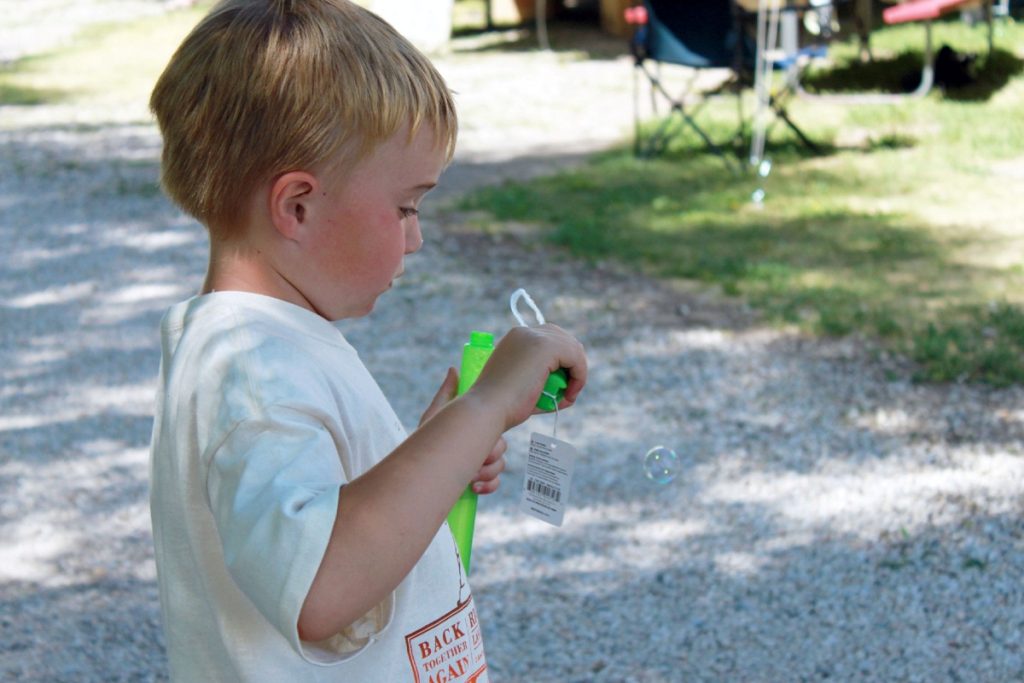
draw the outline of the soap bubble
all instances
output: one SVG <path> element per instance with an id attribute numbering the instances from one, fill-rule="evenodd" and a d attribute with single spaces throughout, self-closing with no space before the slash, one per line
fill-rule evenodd
<path id="1" fill-rule="evenodd" d="M 658 484 L 667 484 L 675 478 L 679 466 L 678 457 L 673 450 L 664 446 L 655 446 L 648 451 L 644 459 L 644 470 L 647 477 Z"/>
<path id="2" fill-rule="evenodd" d="M 765 192 L 762 188 L 758 188 L 752 193 L 751 198 L 752 203 L 759 207 L 763 205 L 764 200 L 765 196 Z"/>
<path id="3" fill-rule="evenodd" d="M 770 159 L 763 159 L 760 163 L 758 167 L 758 173 L 760 177 L 765 178 L 770 174 L 772 167 L 772 163 Z"/>

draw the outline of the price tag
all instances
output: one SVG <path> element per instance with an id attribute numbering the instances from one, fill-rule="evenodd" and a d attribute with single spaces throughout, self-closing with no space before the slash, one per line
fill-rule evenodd
<path id="1" fill-rule="evenodd" d="M 555 526 L 561 526 L 568 501 L 576 454 L 576 450 L 573 445 L 550 436 L 533 433 L 530 442 L 520 508 L 525 513 Z"/>

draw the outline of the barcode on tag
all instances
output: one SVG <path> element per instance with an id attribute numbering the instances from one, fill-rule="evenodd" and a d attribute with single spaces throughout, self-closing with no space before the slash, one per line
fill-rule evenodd
<path id="1" fill-rule="evenodd" d="M 521 500 L 520 509 L 527 514 L 556 526 L 561 526 L 568 500 L 575 459 L 575 448 L 569 443 L 547 436 L 535 433 L 531 437 Z"/>
<path id="2" fill-rule="evenodd" d="M 533 479 L 527 478 L 527 489 L 558 502 L 561 500 L 561 493 L 560 489 L 545 484 Z"/>

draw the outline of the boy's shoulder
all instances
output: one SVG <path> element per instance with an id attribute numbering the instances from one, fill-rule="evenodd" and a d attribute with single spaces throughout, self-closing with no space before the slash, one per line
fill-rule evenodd
<path id="1" fill-rule="evenodd" d="M 237 291 L 224 291 L 197 296 L 168 308 L 161 323 L 161 338 L 166 343 L 227 341 L 242 346 L 242 350 L 264 350 L 269 348 L 325 345 L 348 352 L 356 353 L 339 330 L 326 320 L 313 312 L 279 299 L 254 293 Z"/>
<path id="2" fill-rule="evenodd" d="M 347 360 L 358 362 L 358 356 L 337 329 L 314 313 L 277 299 L 243 292 L 217 292 L 191 299 L 171 307 L 165 315 L 161 327 L 161 341 L 171 380 L 193 386 L 196 394 L 217 394 L 229 400 L 236 393 L 263 404 L 292 402 L 300 397 L 315 401 L 329 396 L 328 374 Z"/>

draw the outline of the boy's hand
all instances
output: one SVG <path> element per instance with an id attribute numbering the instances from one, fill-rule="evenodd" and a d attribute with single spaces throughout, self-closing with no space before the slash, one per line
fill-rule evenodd
<path id="1" fill-rule="evenodd" d="M 504 457 L 507 447 L 505 439 L 501 437 L 492 449 L 483 465 L 472 482 L 472 486 L 475 493 L 483 495 L 495 492 L 501 486 L 499 477 L 506 467 L 506 461 Z"/>
<path id="2" fill-rule="evenodd" d="M 533 327 L 515 327 L 501 339 L 473 387 L 468 393 L 474 394 L 500 410 L 505 420 L 505 430 L 519 424 L 533 414 L 543 412 L 535 407 L 548 375 L 561 367 L 568 372 L 568 384 L 564 399 L 559 405 L 559 409 L 570 407 L 575 401 L 587 380 L 587 359 L 582 343 L 555 325 L 546 324 Z"/>
<path id="3" fill-rule="evenodd" d="M 420 418 L 419 425 L 421 426 L 437 413 L 450 401 L 455 397 L 458 385 L 458 373 L 453 367 L 449 367 L 441 386 L 433 398 L 430 404 Z"/>
<path id="4" fill-rule="evenodd" d="M 476 476 L 471 483 L 476 493 L 485 495 L 495 492 L 500 486 L 500 474 L 504 471 L 506 464 L 504 456 L 507 449 L 507 444 L 504 438 L 500 437 L 486 458 Z M 419 424 L 423 424 L 436 414 L 450 401 L 456 396 L 458 382 L 458 374 L 454 368 L 449 367 L 442 385 L 421 417 Z"/>

